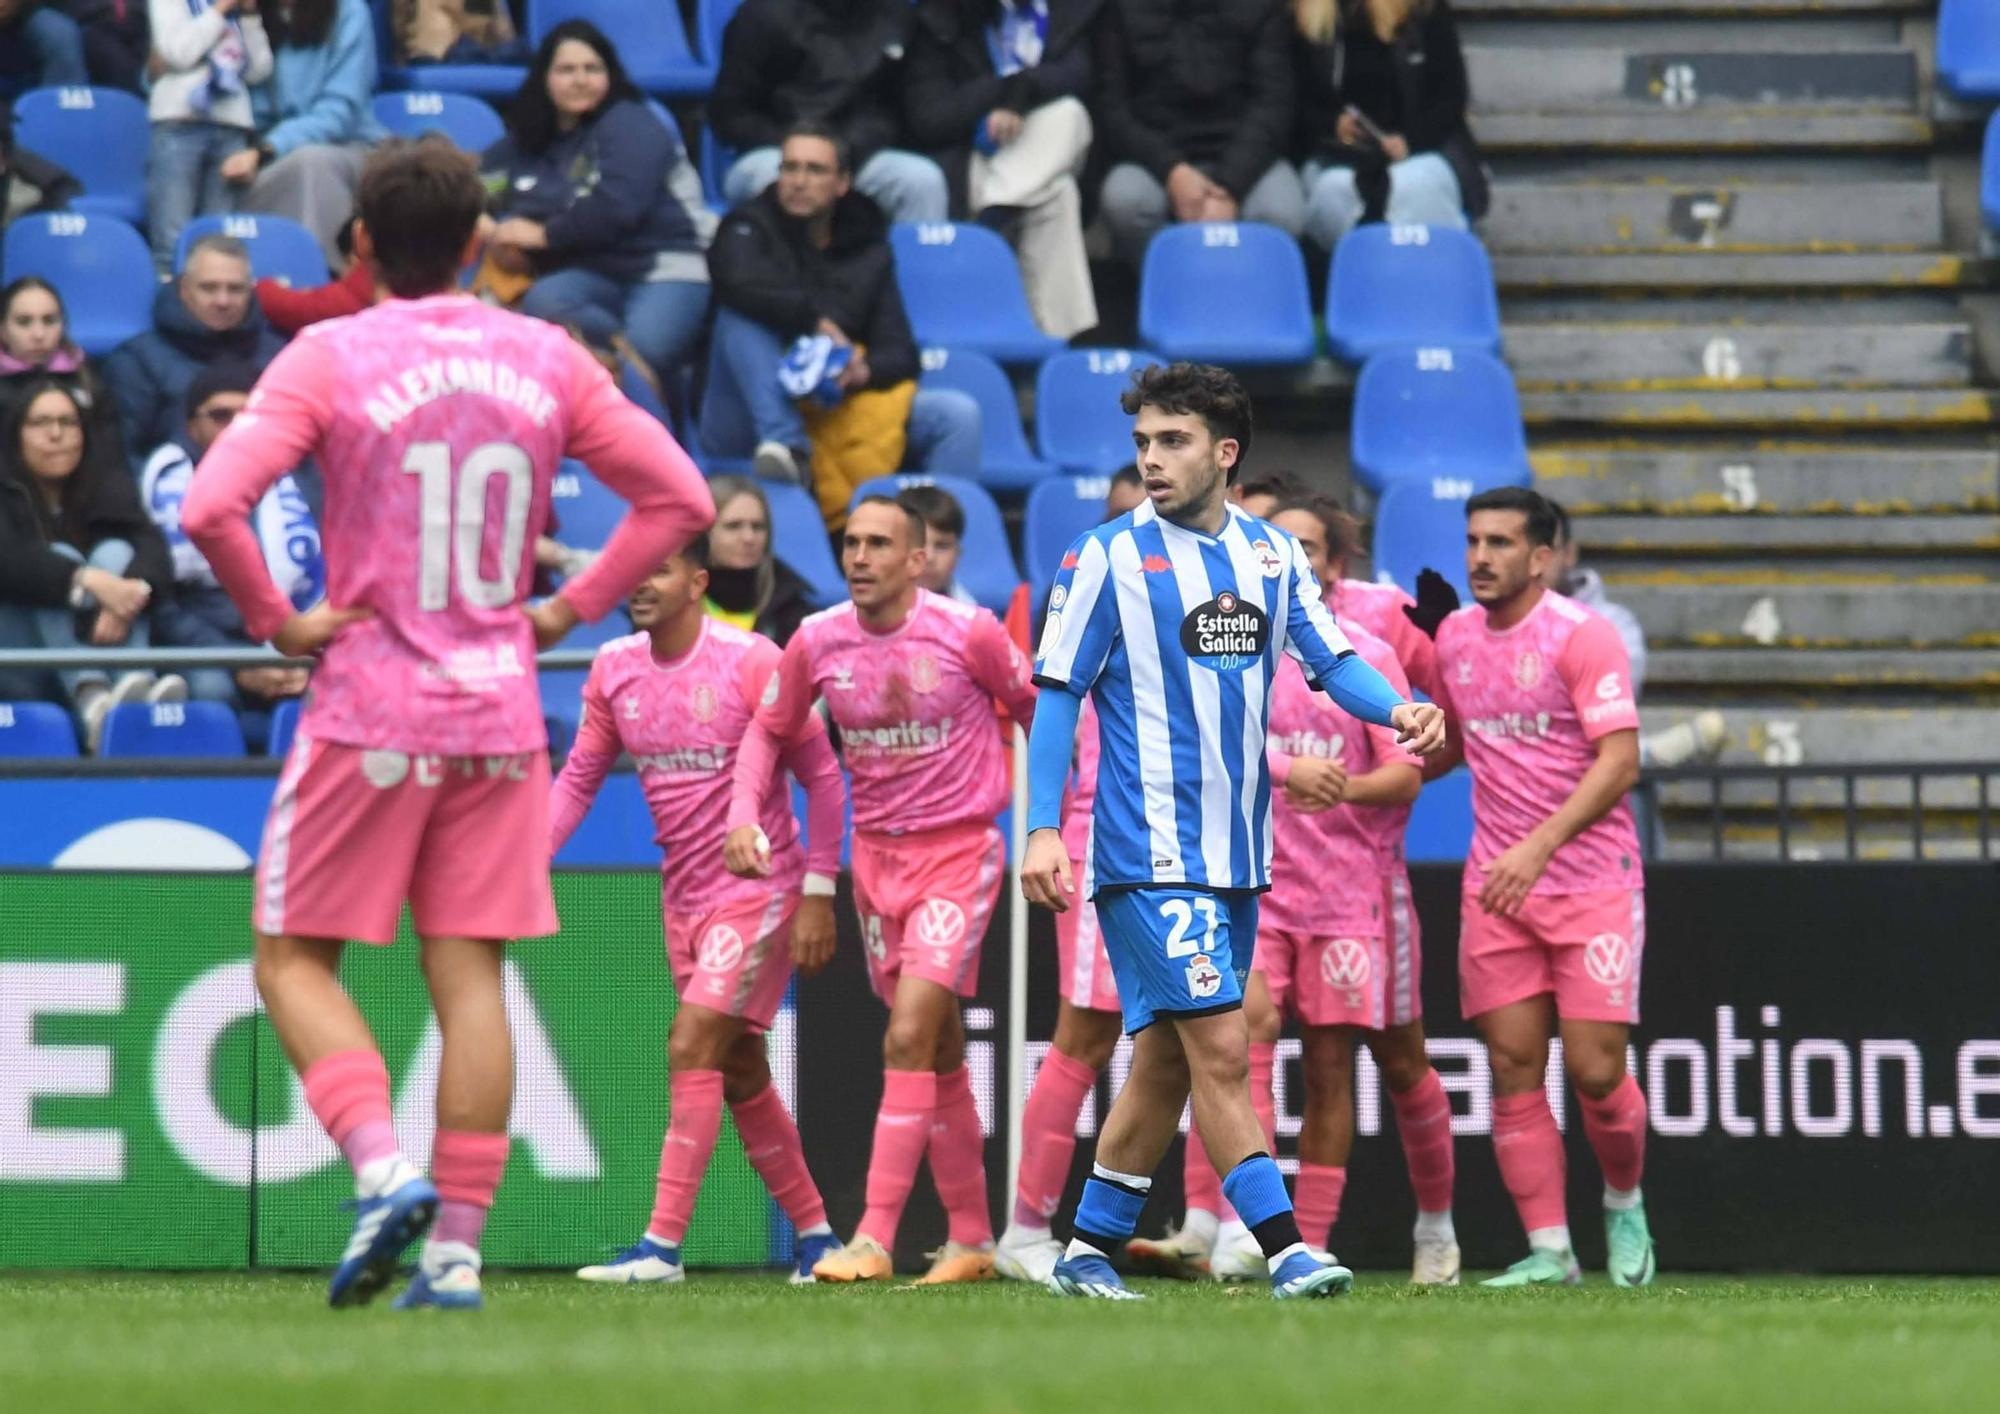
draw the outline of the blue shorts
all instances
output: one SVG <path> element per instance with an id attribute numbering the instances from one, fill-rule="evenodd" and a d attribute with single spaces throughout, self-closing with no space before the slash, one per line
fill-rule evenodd
<path id="1" fill-rule="evenodd" d="M 1102 937 L 1116 982 L 1127 1034 L 1136 1034 L 1160 1017 L 1195 1017 L 1240 1008 L 1257 932 L 1258 894 L 1247 891 L 1218 892 L 1196 887 L 1169 885 L 1099 891 L 1095 901 Z"/>

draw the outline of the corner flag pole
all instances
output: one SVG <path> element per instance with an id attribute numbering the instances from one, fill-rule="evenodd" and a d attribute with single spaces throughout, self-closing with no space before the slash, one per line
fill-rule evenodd
<path id="1" fill-rule="evenodd" d="M 1010 846 L 1012 891 L 1009 910 L 1009 954 L 1007 1008 L 1007 1182 L 1010 1186 L 1019 1170 L 1021 1154 L 1021 1127 L 1027 1087 L 1026 1020 L 1028 970 L 1028 904 L 1021 891 L 1021 871 L 1026 847 L 1028 800 L 1028 734 L 1018 725 L 1014 726 L 1012 822 Z"/>

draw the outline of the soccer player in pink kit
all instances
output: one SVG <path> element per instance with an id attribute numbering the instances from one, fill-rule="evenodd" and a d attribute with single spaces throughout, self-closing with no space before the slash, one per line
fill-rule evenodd
<path id="1" fill-rule="evenodd" d="M 328 1289 L 334 1306 L 366 1303 L 387 1284 L 405 1247 L 437 1221 L 401 1307 L 481 1305 L 478 1242 L 507 1158 L 513 1058 L 504 1004 L 501 941 L 556 931 L 548 874 L 547 755 L 532 655 L 585 617 L 601 617 L 663 557 L 706 527 L 714 507 L 697 470 L 659 424 L 623 399 L 602 369 L 558 327 L 493 309 L 456 292 L 485 197 L 472 161 L 443 140 L 387 144 L 368 161 L 358 191 L 357 259 L 373 262 L 388 298 L 366 312 L 313 326 L 273 361 L 245 409 L 209 451 L 183 509 L 183 524 L 241 610 L 250 634 L 293 656 L 323 655 L 297 737 L 280 777 L 260 852 L 253 905 L 258 989 L 310 1106 L 356 1171 L 356 1229 Z M 337 978 L 343 940 L 390 943 L 406 898 L 422 943 L 422 965 L 443 1038 L 430 1179 L 402 1156 L 392 1127 L 389 1078 L 366 1022 Z M 326 478 L 327 601 L 298 614 L 272 581 L 247 515 L 266 489 L 307 455 L 317 456 Z M 553 599 L 523 610 L 557 462 L 575 455 L 634 506 L 597 561 Z"/>
<path id="2" fill-rule="evenodd" d="M 873 987 L 891 1011 L 884 1041 L 884 1087 L 866 1185 L 866 1208 L 851 1242 L 813 1268 L 818 1280 L 840 1282 L 889 1278 L 896 1227 L 927 1151 L 934 1183 L 949 1216 L 949 1240 L 923 1281 L 930 1284 L 982 1280 L 994 1274 L 981 1125 L 965 1065 L 959 998 L 975 992 L 981 941 L 1002 884 L 1004 843 L 993 823 L 1009 792 L 995 701 L 1023 726 L 1031 722 L 1035 697 L 1028 663 L 990 613 L 920 589 L 926 531 L 921 518 L 886 496 L 858 501 L 843 534 L 843 561 L 852 602 L 807 618 L 787 645 L 737 761 L 728 850 L 737 858 L 756 840 L 758 801 L 779 743 L 795 739 L 818 698 L 827 702 L 853 782 L 853 886 Z"/>
<path id="3" fill-rule="evenodd" d="M 642 583 L 629 604 L 637 633 L 602 646 L 586 680 L 579 733 L 552 791 L 552 856 L 581 821 L 621 751 L 633 755 L 663 851 L 662 906 L 667 951 L 680 1001 L 669 1035 L 670 1125 L 662 1144 L 653 1214 L 642 1239 L 607 1263 L 582 1268 L 579 1277 L 600 1282 L 679 1282 L 684 1274 L 680 1249 L 727 1103 L 750 1160 L 799 1231 L 797 1282 L 809 1282 L 812 1264 L 836 1245 L 792 1119 L 773 1085 L 763 1043 L 793 971 L 817 973 L 832 956 L 835 934 L 832 900 L 839 863 L 845 785 L 820 718 L 809 715 L 781 762 L 806 788 L 812 857 L 803 850 L 782 773 L 767 779 L 757 815 L 768 849 L 749 879 L 733 876 L 718 846 L 725 836 L 735 755 L 780 655 L 772 641 L 707 616 L 707 537 L 698 537 Z"/>
<path id="4" fill-rule="evenodd" d="M 1552 1027 L 1560 1026 L 1566 1075 L 1577 1093 L 1585 1134 L 1602 1168 L 1610 1278 L 1615 1286 L 1647 1285 L 1656 1269 L 1640 1188 L 1648 1116 L 1645 1099 L 1625 1067 L 1629 1028 L 1637 1019 L 1645 930 L 1640 853 L 1626 794 L 1638 777 L 1638 717 L 1626 651 L 1614 628 L 1597 614 L 1543 588 L 1557 517 L 1535 491 L 1505 487 L 1468 500 L 1467 568 L 1475 603 L 1444 620 L 1437 638 L 1440 696 L 1453 726 L 1439 772 L 1463 758 L 1473 771 L 1475 831 L 1463 881 L 1460 971 L 1462 1009 L 1486 1041 L 1494 1080 L 1493 1138 L 1499 1167 L 1527 1231 L 1530 1254 L 1487 1285 L 1572 1284 L 1580 1279 L 1566 1221 L 1564 1149 L 1543 1089 Z"/>

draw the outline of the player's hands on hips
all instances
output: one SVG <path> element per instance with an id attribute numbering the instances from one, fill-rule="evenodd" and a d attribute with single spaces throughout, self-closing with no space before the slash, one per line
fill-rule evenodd
<path id="1" fill-rule="evenodd" d="M 724 866 L 734 875 L 745 878 L 765 878 L 772 874 L 770 845 L 764 831 L 757 824 L 747 824 L 731 830 L 726 837 L 724 851 Z M 816 901 L 808 898 L 807 903 Z"/>
<path id="2" fill-rule="evenodd" d="M 316 657 L 330 644 L 341 630 L 350 624 L 372 618 L 374 612 L 366 607 L 338 608 L 325 600 L 310 609 L 291 615 L 273 637 L 272 644 L 281 653 L 290 658 Z"/>
<path id="3" fill-rule="evenodd" d="M 1292 760 L 1283 787 L 1287 803 L 1302 813 L 1313 813 L 1335 807 L 1344 801 L 1348 778 L 1343 766 L 1329 758 L 1299 757 Z"/>
<path id="4" fill-rule="evenodd" d="M 1487 868 L 1479 899 L 1481 906 L 1490 914 L 1511 916 L 1517 913 L 1545 869 L 1552 852 L 1538 834 L 1532 833 L 1497 857 Z"/>
<path id="5" fill-rule="evenodd" d="M 1433 703 L 1403 703 L 1391 711 L 1391 724 L 1399 733 L 1398 744 L 1417 756 L 1431 756 L 1444 746 L 1446 735 L 1446 719 L 1443 710 Z"/>
<path id="6" fill-rule="evenodd" d="M 832 898 L 824 896 L 809 896 L 802 898 L 793 921 L 790 943 L 791 961 L 801 976 L 812 976 L 823 970 L 834 955 L 836 943 L 836 926 Z"/>
<path id="7" fill-rule="evenodd" d="M 538 651 L 554 648 L 580 621 L 580 616 L 574 607 L 562 595 L 558 594 L 537 603 L 524 607 L 523 612 L 532 626 Z"/>
<path id="8" fill-rule="evenodd" d="M 1030 833 L 1021 870 L 1022 892 L 1028 902 L 1045 906 L 1058 913 L 1066 911 L 1072 906 L 1075 888 L 1067 851 L 1058 830 L 1045 827 Z"/>

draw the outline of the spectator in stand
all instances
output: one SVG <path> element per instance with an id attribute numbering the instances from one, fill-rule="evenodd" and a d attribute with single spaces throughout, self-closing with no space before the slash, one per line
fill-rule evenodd
<path id="1" fill-rule="evenodd" d="M 370 149 L 388 135 L 374 117 L 371 105 L 377 82 L 376 39 L 368 0 L 264 0 L 264 18 L 274 50 L 272 79 L 252 94 L 261 134 L 256 143 L 224 159 L 223 178 L 248 189 L 240 208 L 281 215 L 301 223 L 319 239 L 330 266 L 335 258 L 337 234 L 350 218 L 360 171 Z"/>
<path id="2" fill-rule="evenodd" d="M 58 7 L 39 0 L 0 0 L 0 99 L 8 99 L 35 87 L 88 84 L 89 80 L 82 34 L 75 21 Z"/>
<path id="3" fill-rule="evenodd" d="M 154 609 L 154 638 L 162 646 L 201 648 L 256 647 L 236 607 L 201 554 L 180 529 L 180 511 L 202 455 L 246 404 L 258 372 L 248 364 L 226 363 L 203 368 L 187 389 L 185 424 L 176 437 L 153 452 L 140 475 L 140 500 L 163 536 L 171 557 L 174 588 Z M 322 598 L 325 574 L 318 529 L 293 478 L 287 475 L 268 491 L 252 511 L 251 519 L 275 582 L 301 612 Z M 187 675 L 193 697 L 222 703 L 236 710 L 260 710 L 305 691 L 308 675 L 305 669 L 275 666 L 231 670 L 197 669 Z"/>
<path id="4" fill-rule="evenodd" d="M 186 223 L 193 217 L 235 210 L 241 189 L 224 181 L 224 161 L 251 144 L 256 132 L 249 87 L 271 77 L 273 54 L 254 0 L 149 0 L 154 76 L 149 101 L 151 143 L 147 171 L 147 227 L 159 275 L 169 277 L 176 245 Z"/>
<path id="5" fill-rule="evenodd" d="M 974 604 L 978 602 L 957 579 L 956 571 L 961 553 L 966 521 L 962 506 L 951 493 L 934 485 L 915 485 L 902 490 L 897 499 L 908 510 L 921 518 L 926 526 L 926 564 L 917 579 L 923 588 L 962 603 Z"/>
<path id="6" fill-rule="evenodd" d="M 1365 219 L 1463 228 L 1485 210 L 1489 187 L 1465 117 L 1470 91 L 1456 28 L 1447 0 L 1292 0 L 1296 29 L 1303 189 L 1307 200 L 1306 233 L 1315 245 L 1329 252 L 1343 235 Z"/>
<path id="7" fill-rule="evenodd" d="M 29 150 L 15 146 L 12 139 L 11 105 L 0 101 L 0 230 L 21 215 L 61 210 L 82 190 L 82 183 L 66 170 Z"/>
<path id="8" fill-rule="evenodd" d="M 1148 500 L 1143 478 L 1135 464 L 1120 469 L 1111 476 L 1106 498 L 1104 519 L 1109 520 L 1133 511 Z"/>
<path id="9" fill-rule="evenodd" d="M 1234 483 L 1227 491 L 1227 498 L 1240 506 L 1247 514 L 1267 520 L 1284 504 L 1306 498 L 1310 493 L 1300 480 L 1287 472 L 1280 471 Z"/>
<path id="10" fill-rule="evenodd" d="M 499 0 L 394 0 L 392 7 L 393 52 L 396 64 L 409 67 L 430 63 L 467 64 L 525 64 L 530 60 L 526 43 L 519 36 L 507 5 Z M 420 75 L 412 86 L 427 87 Z"/>
<path id="11" fill-rule="evenodd" d="M 843 524 L 851 493 L 862 481 L 897 470 L 908 452 L 927 471 L 977 475 L 981 418 L 976 400 L 955 391 L 917 389 L 918 355 L 898 291 L 884 216 L 872 200 L 851 188 L 848 150 L 832 129 L 803 124 L 785 137 L 780 180 L 728 214 L 708 254 L 717 307 L 702 420 L 704 442 L 718 456 L 752 455 L 758 475 L 812 484 L 830 529 Z M 793 399 L 779 383 L 779 370 L 797 339 L 821 335 L 852 356 L 838 375 L 835 406 Z"/>
<path id="12" fill-rule="evenodd" d="M 68 389 L 52 379 L 32 384 L 7 418 L 0 450 L 0 646 L 34 648 L 147 647 L 152 609 L 171 589 L 171 571 L 165 543 L 140 506 L 133 480 L 120 460 L 95 453 L 87 435 L 85 414 Z M 67 702 L 76 713 L 88 749 L 96 751 L 107 711 L 122 702 L 182 702 L 188 693 L 185 679 L 136 671 L 122 674 L 114 685 L 101 670 L 69 670 L 52 675 L 4 674 L 6 696 L 33 696 Z"/>
<path id="13" fill-rule="evenodd" d="M 1122 259 L 1138 266 L 1153 234 L 1169 221 L 1265 221 L 1296 236 L 1304 222 L 1303 198 L 1295 171 L 1284 159 L 1292 130 L 1294 81 L 1289 22 L 1276 0 L 1212 0 L 1192 7 L 1181 0 L 1107 0 L 1097 29 L 1095 118 L 1099 145 L 1112 165 L 1101 190 L 1102 215 Z"/>
<path id="14" fill-rule="evenodd" d="M 1082 98 L 1089 81 L 1089 27 L 1103 0 L 918 0 L 908 50 L 905 107 L 910 134 L 939 162 L 951 187 L 953 215 L 967 214 L 1005 236 L 1018 250 L 1030 307 L 1042 331 L 1065 340 L 1096 325 L 1097 314 L 1082 226 L 1082 203 L 1077 181 L 1088 156 L 1093 130 Z"/>
<path id="15" fill-rule="evenodd" d="M 67 337 L 65 308 L 56 289 L 38 276 L 23 276 L 0 290 L 0 425 L 9 420 L 28 388 L 50 379 L 63 386 L 83 410 L 87 421 L 86 435 L 95 453 L 122 464 L 125 457 L 116 401 L 81 349 Z"/>
<path id="16" fill-rule="evenodd" d="M 509 133 L 484 154 L 481 163 L 494 224 L 487 235 L 488 256 L 510 274 L 535 276 L 518 305 L 522 312 L 576 328 L 595 348 L 606 348 L 620 332 L 659 380 L 672 380 L 698 341 L 710 298 L 704 250 L 715 227 L 696 174 L 673 134 L 657 119 L 627 76 L 614 45 L 590 22 L 570 19 L 546 34 L 507 117 Z"/>
<path id="17" fill-rule="evenodd" d="M 777 181 L 784 135 L 799 124 L 820 124 L 840 137 L 853 157 L 855 188 L 875 201 L 892 221 L 937 222 L 947 219 L 948 191 L 945 174 L 932 159 L 902 148 L 901 62 L 908 36 L 910 0 L 744 0 L 725 30 L 718 76 L 708 106 L 709 120 L 721 141 L 738 154 L 724 179 L 724 194 L 733 207 L 748 202 Z"/>
<path id="18" fill-rule="evenodd" d="M 90 83 L 119 89 L 144 96 L 150 51 L 148 4 L 138 0 L 61 0 L 61 7 L 80 28 Z"/>
<path id="19" fill-rule="evenodd" d="M 184 419 L 183 404 L 189 384 L 203 365 L 247 360 L 260 370 L 281 350 L 284 341 L 270 329 L 252 297 L 251 268 L 247 248 L 232 236 L 208 235 L 194 243 L 179 280 L 161 286 L 154 299 L 153 328 L 122 343 L 106 359 L 105 376 L 119 404 L 124 448 L 134 458 L 174 437 Z"/>
<path id="20" fill-rule="evenodd" d="M 333 268 L 337 278 L 326 285 L 300 290 L 274 278 L 257 279 L 254 289 L 259 308 L 273 329 L 287 337 L 314 323 L 359 312 L 376 302 L 377 292 L 374 268 L 353 254 L 353 220 L 343 227 L 336 241 L 337 260 Z"/>
<path id="21" fill-rule="evenodd" d="M 813 611 L 806 582 L 776 554 L 768 500 L 762 486 L 752 477 L 727 474 L 714 477 L 709 483 L 717 508 L 716 520 L 709 533 L 710 555 L 706 610 L 712 617 L 764 635 L 781 646 L 788 642 L 801 621 Z"/>

